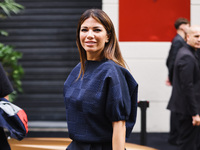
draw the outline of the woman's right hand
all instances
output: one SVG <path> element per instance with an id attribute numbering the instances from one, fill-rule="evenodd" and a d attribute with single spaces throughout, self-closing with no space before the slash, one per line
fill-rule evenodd
<path id="1" fill-rule="evenodd" d="M 193 126 L 200 126 L 200 117 L 198 113 L 196 116 L 192 116 L 192 120 L 194 120 L 192 122 Z"/>

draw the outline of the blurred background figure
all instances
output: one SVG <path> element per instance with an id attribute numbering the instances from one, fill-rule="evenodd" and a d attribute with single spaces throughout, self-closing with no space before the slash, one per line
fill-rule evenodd
<path id="1" fill-rule="evenodd" d="M 168 74 L 167 85 L 171 85 L 172 84 L 173 76 L 173 71 L 175 59 L 178 51 L 186 42 L 186 37 L 187 31 L 189 27 L 189 21 L 185 18 L 179 18 L 175 21 L 174 25 L 176 29 L 177 33 L 175 37 L 173 38 L 170 50 L 169 51 L 169 55 L 168 55 L 166 64 L 168 69 Z"/>
<path id="2" fill-rule="evenodd" d="M 189 27 L 189 21 L 185 18 L 179 18 L 175 21 L 174 25 L 176 29 L 177 33 L 175 37 L 173 38 L 170 50 L 169 49 L 169 53 L 166 64 L 168 69 L 168 77 L 166 83 L 166 85 L 170 86 L 172 85 L 173 75 L 174 64 L 177 53 L 180 48 L 186 44 L 186 34 Z M 178 144 L 176 143 L 178 135 L 178 124 L 177 120 L 176 113 L 171 112 L 170 119 L 170 132 L 168 142 L 173 145 L 174 145 Z"/>
<path id="3" fill-rule="evenodd" d="M 178 143 L 179 150 L 200 150 L 199 136 L 200 138 L 200 116 L 199 118 L 200 110 L 200 96 L 199 92 L 200 88 L 200 70 L 198 62 L 199 62 L 196 51 L 200 48 L 200 26 L 193 26 L 189 28 L 187 35 L 187 44 L 182 47 L 178 52 L 175 60 L 173 78 L 173 83 L 172 94 L 167 108 L 172 112 L 176 114 L 176 118 L 178 121 L 178 139 L 177 143 Z"/>

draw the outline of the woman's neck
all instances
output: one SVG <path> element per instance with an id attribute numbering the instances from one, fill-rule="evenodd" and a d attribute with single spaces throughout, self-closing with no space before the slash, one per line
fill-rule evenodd
<path id="1" fill-rule="evenodd" d="M 94 61 L 101 61 L 104 57 L 101 52 L 101 54 L 94 53 L 92 54 L 93 53 L 88 54 L 87 52 L 87 60 Z"/>

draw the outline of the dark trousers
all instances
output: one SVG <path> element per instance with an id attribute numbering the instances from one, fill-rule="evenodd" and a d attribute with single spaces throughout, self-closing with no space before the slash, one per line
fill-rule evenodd
<path id="1" fill-rule="evenodd" d="M 7 140 L 7 138 L 4 131 L 2 127 L 0 127 L 0 150 L 11 150 Z"/>
<path id="2" fill-rule="evenodd" d="M 170 119 L 170 130 L 168 142 L 173 145 L 177 145 L 178 135 L 179 132 L 178 128 L 179 130 L 179 125 L 178 114 L 174 112 L 171 112 Z"/>
<path id="3" fill-rule="evenodd" d="M 179 115 L 178 119 L 179 121 L 179 132 L 178 145 L 178 149 L 181 150 L 200 150 L 200 145 L 199 147 L 200 140 L 199 142 L 200 134 L 200 127 L 198 126 L 193 126 L 192 123 L 192 118 L 191 116 L 187 116 L 180 114 Z"/>

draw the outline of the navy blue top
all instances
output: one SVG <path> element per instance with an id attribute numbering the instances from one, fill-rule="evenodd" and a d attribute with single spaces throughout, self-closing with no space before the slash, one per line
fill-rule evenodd
<path id="1" fill-rule="evenodd" d="M 80 77 L 77 81 L 81 65 L 80 63 L 74 68 L 68 77 L 64 84 L 64 94 L 66 109 L 66 117 L 68 125 L 69 137 L 74 140 L 84 142 L 111 142 L 113 129 L 112 128 L 112 122 L 122 120 L 126 120 L 126 138 L 130 135 L 136 120 L 137 106 L 137 97 L 138 85 L 130 73 L 124 68 L 118 65 L 110 60 L 104 60 L 100 61 L 86 61 L 86 69 L 83 78 Z"/>

